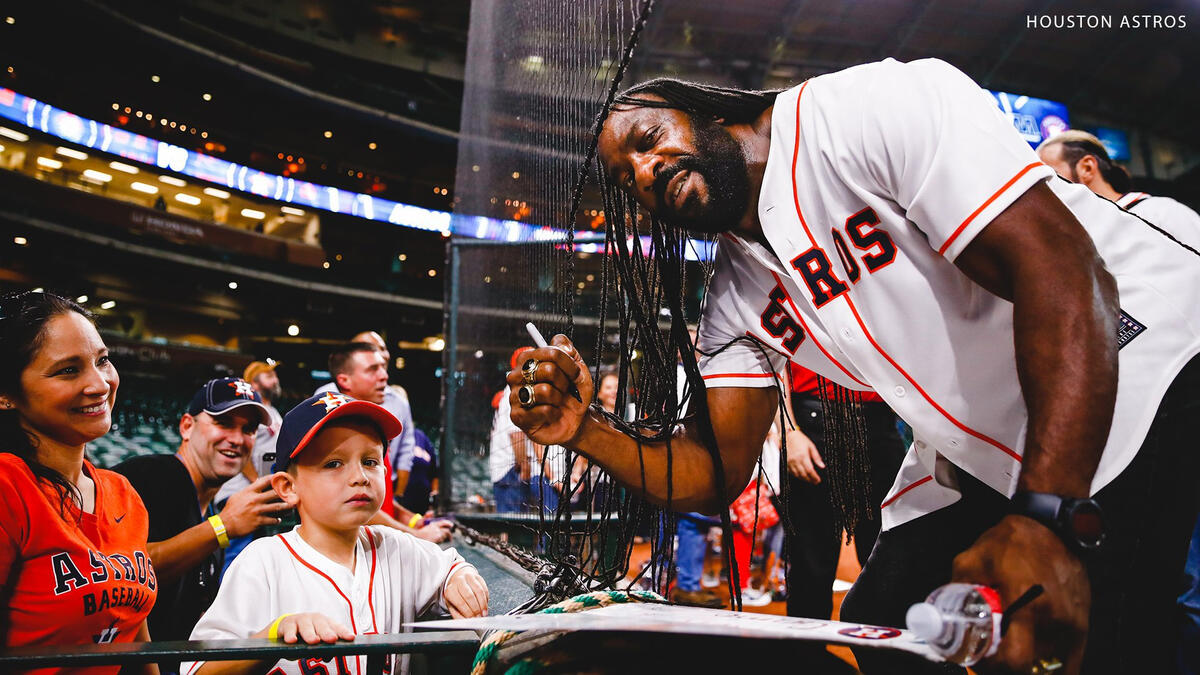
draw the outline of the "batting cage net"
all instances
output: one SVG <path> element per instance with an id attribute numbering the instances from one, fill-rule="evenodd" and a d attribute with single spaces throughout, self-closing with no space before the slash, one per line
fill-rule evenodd
<path id="1" fill-rule="evenodd" d="M 476 513 L 475 523 L 501 524 L 503 548 L 514 535 L 524 551 L 514 557 L 540 575 L 539 603 L 582 591 L 622 585 L 637 536 L 652 542 L 651 563 L 631 576 L 651 578 L 650 587 L 665 590 L 671 567 L 674 516 L 615 486 L 603 470 L 562 447 L 533 444 L 510 422 L 505 374 L 524 363 L 518 348 L 533 344 L 524 326 L 532 321 L 548 341 L 558 332 L 571 338 L 592 370 L 598 394 L 594 403 L 636 439 L 640 425 L 661 437 L 681 413 L 682 385 L 675 346 L 686 320 L 695 323 L 703 293 L 708 245 L 658 231 L 633 210 L 615 210 L 611 193 L 602 190 L 594 143 L 597 128 L 633 59 L 634 49 L 650 14 L 652 0 L 477 0 L 473 3 L 456 184 L 455 233 L 477 232 L 478 240 L 457 236 L 450 242 L 444 380 L 444 501 L 459 514 Z M 658 253 L 676 261 L 667 275 L 661 274 Z"/>

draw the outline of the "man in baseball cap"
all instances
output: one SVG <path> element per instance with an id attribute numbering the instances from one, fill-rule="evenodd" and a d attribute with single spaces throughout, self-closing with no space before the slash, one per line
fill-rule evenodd
<path id="1" fill-rule="evenodd" d="M 214 498 L 222 485 L 241 472 L 253 449 L 258 428 L 270 422 L 269 412 L 252 386 L 242 378 L 226 377 L 209 380 L 196 391 L 179 422 L 180 446 L 175 455 L 152 454 L 133 458 L 113 468 L 126 477 L 141 497 L 150 515 L 147 551 L 155 568 L 160 596 L 148 619 L 152 636 L 165 640 L 186 640 L 199 617 L 208 608 L 216 594 L 226 550 L 231 540 L 248 534 L 261 526 L 280 522 L 275 513 L 283 509 L 270 486 L 270 476 L 261 477 L 233 495 L 219 509 Z M 160 663 L 162 672 L 176 672 L 177 663 Z"/>

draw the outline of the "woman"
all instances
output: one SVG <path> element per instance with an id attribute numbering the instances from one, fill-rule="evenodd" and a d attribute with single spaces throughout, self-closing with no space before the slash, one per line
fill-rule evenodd
<path id="1" fill-rule="evenodd" d="M 3 600 L 1 627 L 4 647 L 149 641 L 145 620 L 156 598 L 157 582 L 146 551 L 148 515 L 140 499 L 125 478 L 96 468 L 84 458 L 85 445 L 108 432 L 119 378 L 89 314 L 76 303 L 50 293 L 28 292 L 0 296 L 0 596 Z M 119 666 L 98 666 L 84 670 L 90 673 L 117 673 Z M 157 666 L 148 665 L 143 672 L 158 674 Z"/>

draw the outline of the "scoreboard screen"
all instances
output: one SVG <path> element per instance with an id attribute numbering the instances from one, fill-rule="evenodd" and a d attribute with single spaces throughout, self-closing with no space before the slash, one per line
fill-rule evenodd
<path id="1" fill-rule="evenodd" d="M 1051 136 L 1070 128 L 1067 107 L 1059 102 L 1022 95 L 989 90 L 1002 112 L 1007 116 L 1020 134 L 1031 146 L 1035 147 Z"/>

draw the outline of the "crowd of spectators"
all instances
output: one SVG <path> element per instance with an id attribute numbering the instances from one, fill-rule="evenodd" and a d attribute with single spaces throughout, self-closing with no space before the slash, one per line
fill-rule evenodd
<path id="1" fill-rule="evenodd" d="M 120 379 L 89 313 L 77 303 L 48 292 L 29 291 L 0 296 L 0 587 L 3 648 L 225 637 L 268 637 L 313 643 L 373 632 L 402 632 L 418 614 L 441 611 L 460 618 L 486 614 L 489 593 L 480 575 L 453 550 L 435 545 L 449 538 L 451 523 L 432 517 L 436 454 L 428 438 L 414 427 L 406 393 L 388 382 L 386 345 L 377 333 L 363 333 L 331 351 L 328 368 L 334 380 L 284 415 L 272 405 L 282 393 L 275 361 L 253 361 L 240 377 L 220 377 L 203 383 L 189 401 L 180 401 L 178 452 L 137 456 L 105 471 L 87 460 L 86 446 L 109 432 Z M 319 567 L 327 577 L 346 576 L 356 604 L 322 602 L 319 589 L 309 580 L 304 592 L 288 592 L 286 580 Z M 146 673 L 268 672 L 273 662 L 184 663 L 167 660 L 143 667 Z M 315 564 L 280 551 L 304 550 Z M 87 669 L 89 673 L 116 673 L 117 665 Z M 391 672 L 404 672 L 408 662 L 400 658 Z M 274 565 L 271 578 L 261 577 L 264 564 Z"/>

